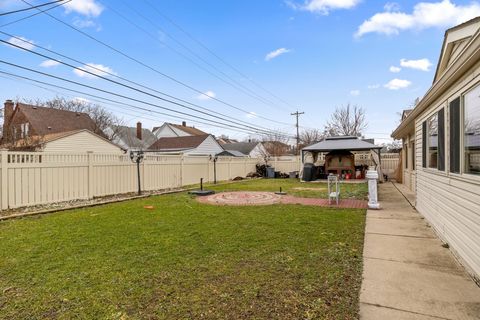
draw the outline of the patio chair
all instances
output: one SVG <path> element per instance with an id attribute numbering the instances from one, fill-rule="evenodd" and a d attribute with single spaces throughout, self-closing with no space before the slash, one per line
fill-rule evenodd
<path id="1" fill-rule="evenodd" d="M 340 190 L 339 180 L 337 175 L 330 174 L 328 177 L 328 195 L 329 203 L 330 205 L 333 198 L 334 200 L 335 198 L 337 206 L 339 204 Z"/>

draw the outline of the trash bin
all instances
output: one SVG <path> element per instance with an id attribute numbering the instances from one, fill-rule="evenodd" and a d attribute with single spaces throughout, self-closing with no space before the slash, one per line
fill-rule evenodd
<path id="1" fill-rule="evenodd" d="M 315 169 L 314 164 L 310 163 L 306 163 L 304 166 L 303 171 L 303 181 L 312 181 L 314 177 L 314 171 Z"/>
<path id="2" fill-rule="evenodd" d="M 266 168 L 267 178 L 275 178 L 275 169 L 272 167 L 268 167 Z"/>
<path id="3" fill-rule="evenodd" d="M 298 171 L 292 171 L 294 172 L 289 172 L 289 178 L 293 178 L 292 179 L 297 177 L 298 173 Z"/>

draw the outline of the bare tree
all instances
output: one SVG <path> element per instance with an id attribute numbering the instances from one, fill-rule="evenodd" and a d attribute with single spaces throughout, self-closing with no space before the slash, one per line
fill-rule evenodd
<path id="1" fill-rule="evenodd" d="M 317 129 L 305 129 L 300 133 L 300 137 L 301 147 L 307 146 L 315 143 L 320 141 L 324 139 L 324 133 Z"/>
<path id="2" fill-rule="evenodd" d="M 328 121 L 325 127 L 325 135 L 330 136 L 346 135 L 347 136 L 354 136 L 361 137 L 363 132 L 367 127 L 367 123 L 365 117 L 365 111 L 362 107 L 354 106 L 347 104 L 346 106 L 338 107 L 332 115 L 330 121 Z"/>
<path id="3" fill-rule="evenodd" d="M 285 134 L 278 131 L 273 131 L 272 133 L 263 135 L 261 139 L 263 145 L 269 155 L 274 156 L 279 156 L 284 155 L 290 153 L 292 148 L 288 145 L 289 139 Z"/>
<path id="4" fill-rule="evenodd" d="M 118 135 L 119 127 L 123 124 L 123 120 L 100 105 L 91 102 L 87 100 L 76 99 L 70 100 L 66 99 L 66 98 L 58 96 L 50 100 L 45 101 L 39 100 L 23 100 L 24 102 L 29 104 L 76 112 L 80 112 L 88 114 L 95 124 L 94 132 L 106 136 L 109 140 L 113 140 Z M 110 131 L 105 129 L 110 128 Z"/>

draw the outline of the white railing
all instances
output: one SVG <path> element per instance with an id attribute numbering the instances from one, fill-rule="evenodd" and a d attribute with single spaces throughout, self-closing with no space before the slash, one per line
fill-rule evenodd
<path id="1" fill-rule="evenodd" d="M 0 209 L 6 209 L 91 198 L 126 193 L 135 192 L 138 186 L 136 164 L 132 163 L 128 155 L 87 153 L 74 153 L 64 154 L 33 152 L 10 152 L 3 150 L 0 154 Z M 140 167 L 141 190 L 150 191 L 178 188 L 184 186 L 199 183 L 201 177 L 206 182 L 212 182 L 214 178 L 214 165 L 209 156 L 154 155 L 146 155 Z M 248 173 L 256 171 L 256 163 L 263 163 L 263 159 L 247 158 L 219 157 L 216 163 L 216 181 L 229 180 L 238 176 L 245 177 Z M 300 164 L 298 157 L 269 159 L 269 163 L 278 171 L 287 172 L 299 170 Z"/>

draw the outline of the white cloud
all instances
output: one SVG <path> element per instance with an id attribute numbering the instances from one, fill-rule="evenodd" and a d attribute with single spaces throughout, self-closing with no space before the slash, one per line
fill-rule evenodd
<path id="1" fill-rule="evenodd" d="M 39 66 L 47 68 L 58 66 L 60 63 L 54 60 L 46 60 L 42 62 Z"/>
<path id="2" fill-rule="evenodd" d="M 268 61 L 277 57 L 283 54 L 288 53 L 292 50 L 284 48 L 280 48 L 278 49 L 273 51 L 269 53 L 265 56 L 265 61 Z"/>
<path id="3" fill-rule="evenodd" d="M 372 90 L 373 89 L 377 89 L 381 87 L 381 85 L 379 84 L 371 84 L 373 85 L 368 85 L 367 88 Z"/>
<path id="4" fill-rule="evenodd" d="M 361 90 L 352 90 L 351 92 L 350 90 L 350 95 L 355 96 L 359 96 L 361 92 L 359 91 Z"/>
<path id="5" fill-rule="evenodd" d="M 398 73 L 402 70 L 401 69 L 400 67 L 393 66 L 392 65 L 389 69 L 390 72 L 394 73 Z"/>
<path id="6" fill-rule="evenodd" d="M 412 84 L 410 81 L 406 80 L 398 79 L 397 78 L 390 81 L 386 84 L 385 83 L 384 87 L 391 90 L 396 90 L 403 89 L 408 87 Z"/>
<path id="7" fill-rule="evenodd" d="M 308 0 L 303 3 L 305 4 L 300 4 L 290 1 L 286 2 L 289 6 L 297 10 L 303 10 L 315 13 L 323 14 L 324 15 L 328 15 L 330 11 L 334 10 L 343 9 L 351 9 L 358 5 L 362 0 Z"/>
<path id="8" fill-rule="evenodd" d="M 209 100 L 216 97 L 216 94 L 212 91 L 208 91 L 204 92 L 204 93 L 197 96 L 197 99 L 202 100 Z"/>
<path id="9" fill-rule="evenodd" d="M 424 71 L 429 71 L 432 64 L 428 59 L 424 58 L 424 59 L 415 60 L 411 60 L 401 59 L 400 64 L 401 66 L 405 68 L 409 68 Z"/>
<path id="10" fill-rule="evenodd" d="M 246 114 L 246 117 L 250 119 L 258 117 L 256 116 L 258 115 L 254 112 L 250 112 Z"/>
<path id="11" fill-rule="evenodd" d="M 33 41 L 20 36 L 15 38 L 13 37 L 7 40 L 7 42 L 12 44 L 29 50 L 33 50 L 35 48 L 34 43 L 34 41 Z M 18 48 L 10 46 L 9 47 L 18 49 Z"/>
<path id="12" fill-rule="evenodd" d="M 116 75 L 116 73 L 109 67 L 99 64 L 88 63 L 80 68 L 83 69 L 92 73 L 99 76 L 104 76 L 108 75 L 108 73 Z M 95 76 L 91 74 L 78 69 L 73 69 L 73 71 L 77 76 L 91 79 L 96 78 Z"/>
<path id="13" fill-rule="evenodd" d="M 91 16 L 96 17 L 100 15 L 104 9 L 102 5 L 94 0 L 73 0 L 69 2 L 64 4 L 65 9 L 67 13 L 74 12 L 87 16 Z"/>
<path id="14" fill-rule="evenodd" d="M 368 33 L 377 33 L 389 35 L 395 35 L 404 30 L 416 29 L 418 30 L 433 27 L 450 27 L 464 22 L 480 15 L 480 3 L 474 2 L 467 5 L 457 5 L 448 0 L 443 0 L 439 2 L 421 2 L 415 5 L 411 14 L 398 11 L 391 11 L 391 7 L 386 8 L 385 12 L 375 14 L 370 18 L 362 23 L 359 27 L 355 35 L 356 37 L 360 37 Z"/>

